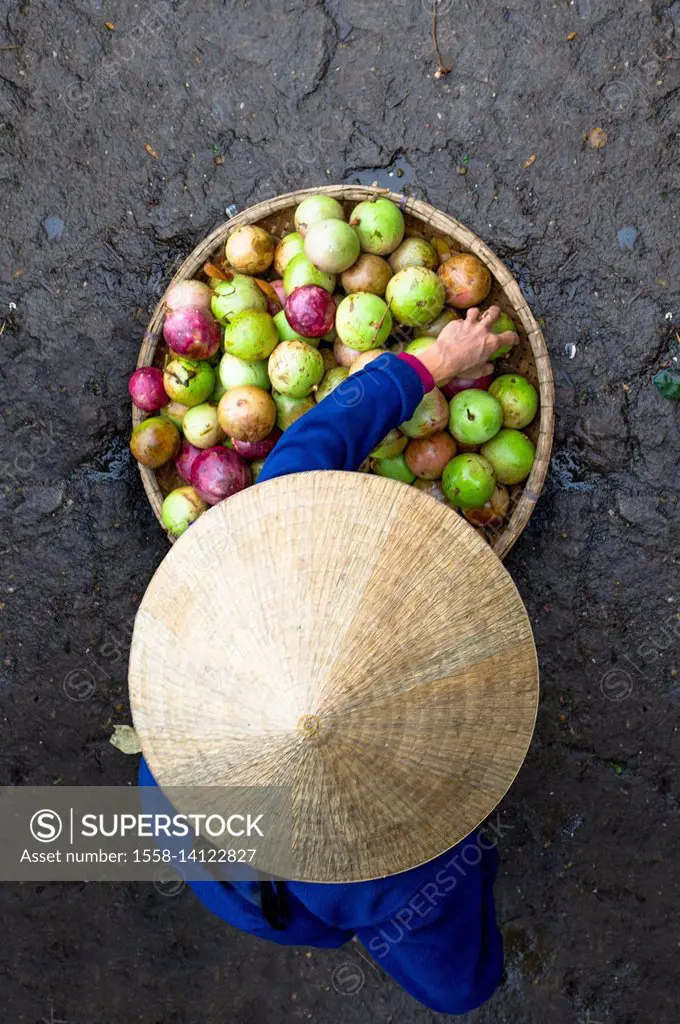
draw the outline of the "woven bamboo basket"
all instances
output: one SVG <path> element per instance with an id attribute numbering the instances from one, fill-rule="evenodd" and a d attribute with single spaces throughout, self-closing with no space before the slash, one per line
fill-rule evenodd
<path id="1" fill-rule="evenodd" d="M 190 278 L 205 279 L 201 269 L 207 261 L 220 262 L 227 237 L 237 227 L 247 224 L 259 224 L 278 239 L 294 229 L 293 217 L 296 206 L 308 196 L 324 192 L 344 203 L 348 212 L 357 203 L 382 194 L 399 205 L 405 216 L 407 234 L 444 238 L 453 251 L 471 251 L 487 266 L 492 275 L 492 287 L 489 298 L 510 315 L 517 325 L 520 341 L 507 358 L 497 363 L 502 372 L 517 372 L 527 377 L 539 390 L 540 412 L 526 431 L 536 446 L 536 457 L 530 476 L 524 484 L 511 489 L 510 511 L 502 527 L 484 532 L 498 557 L 504 558 L 527 524 L 542 489 L 549 463 L 554 427 L 554 388 L 550 360 L 543 335 L 517 283 L 510 272 L 483 241 L 460 222 L 423 201 L 374 187 L 341 185 L 331 185 L 288 193 L 250 207 L 218 227 L 198 245 L 186 259 L 168 286 Z M 167 350 L 162 335 L 166 300 L 162 297 L 149 323 L 140 349 L 137 367 L 154 365 L 162 367 Z M 160 524 L 163 497 L 172 489 L 185 483 L 170 464 L 155 471 L 140 465 L 141 476 L 147 497 Z M 145 414 L 133 406 L 133 427 L 141 422 Z"/>

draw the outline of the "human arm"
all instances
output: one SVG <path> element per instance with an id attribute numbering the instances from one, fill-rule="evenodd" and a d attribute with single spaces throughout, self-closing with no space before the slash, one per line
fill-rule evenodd
<path id="1" fill-rule="evenodd" d="M 474 364 L 484 361 L 499 345 L 516 342 L 517 336 L 511 332 L 495 336 L 490 329 L 501 311 L 493 305 L 482 314 L 476 309 L 469 310 L 465 320 L 452 321 L 428 348 L 413 356 L 400 357 L 385 353 L 345 380 L 327 397 L 288 428 L 266 461 L 259 478 L 260 482 L 286 474 L 318 469 L 357 470 L 373 449 L 391 429 L 410 418 L 432 383 L 458 375 Z"/>

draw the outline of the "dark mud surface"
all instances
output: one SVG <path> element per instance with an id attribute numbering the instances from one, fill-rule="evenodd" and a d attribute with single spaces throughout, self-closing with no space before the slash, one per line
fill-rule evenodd
<path id="1" fill-rule="evenodd" d="M 131 414 L 125 387 L 148 315 L 177 262 L 236 204 L 238 209 L 291 188 L 405 171 L 388 180 L 449 211 L 486 239 L 514 270 L 546 332 L 556 377 L 558 421 L 552 474 L 532 522 L 507 561 L 532 617 L 544 674 L 538 732 L 527 763 L 500 811 L 505 826 L 497 901 L 507 940 L 507 981 L 490 1003 L 467 1020 L 519 1024 L 677 1022 L 679 792 L 677 531 L 677 405 L 659 398 L 650 383 L 680 325 L 680 1 L 528 0 L 507 5 L 486 0 L 440 0 L 439 40 L 450 75 L 435 80 L 428 3 L 413 0 L 171 1 L 150 6 L 117 0 L 1 0 L 0 38 L 2 489 L 2 784 L 130 784 L 137 764 L 108 744 L 113 722 L 127 722 L 126 667 L 130 627 L 140 597 L 167 547 L 126 449 Z M 3 1020 L 23 1022 L 202 1024 L 294 1021 L 403 1022 L 435 1019 L 348 948 L 335 952 L 286 950 L 236 933 L 209 917 L 187 891 L 169 898 L 148 885 L 55 885 L 2 887 L 0 953 Z M 334 991 L 333 971 L 346 961 L 365 971 L 365 982 L 353 996 Z M 597 125 L 609 133 L 604 149 L 590 149 L 583 136 Z"/>

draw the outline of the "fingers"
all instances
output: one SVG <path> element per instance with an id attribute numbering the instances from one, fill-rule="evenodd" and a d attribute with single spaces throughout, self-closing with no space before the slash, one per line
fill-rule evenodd
<path id="1" fill-rule="evenodd" d="M 499 348 L 503 345 L 516 345 L 519 341 L 519 337 L 514 331 L 507 331 L 494 336 L 495 340 L 496 348 Z"/>
<path id="2" fill-rule="evenodd" d="M 472 307 L 467 310 L 466 317 L 466 322 L 473 324 L 478 322 L 480 315 L 480 309 L 476 307 Z"/>
<path id="3" fill-rule="evenodd" d="M 500 315 L 500 307 L 496 305 L 492 305 L 486 310 L 485 310 L 481 317 L 481 322 L 489 326 L 493 325 Z"/>

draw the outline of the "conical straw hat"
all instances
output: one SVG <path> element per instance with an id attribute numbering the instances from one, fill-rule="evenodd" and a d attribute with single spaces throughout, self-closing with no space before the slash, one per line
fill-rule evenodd
<path id="1" fill-rule="evenodd" d="M 150 768 L 161 786 L 287 786 L 292 798 L 293 853 L 284 871 L 269 852 L 253 862 L 259 869 L 295 879 L 321 882 L 360 881 L 400 872 L 430 860 L 458 842 L 483 821 L 508 790 L 525 757 L 535 723 L 538 693 L 537 659 L 529 619 L 514 584 L 498 558 L 465 520 L 424 493 L 395 481 L 357 473 L 315 472 L 282 477 L 243 491 L 208 511 L 171 549 L 151 581 L 136 619 L 129 673 L 133 717 Z"/>

